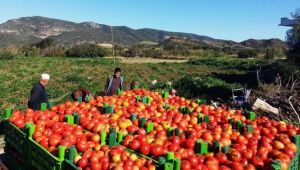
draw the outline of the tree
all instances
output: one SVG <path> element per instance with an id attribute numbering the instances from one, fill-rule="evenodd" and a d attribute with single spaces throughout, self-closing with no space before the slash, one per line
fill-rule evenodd
<path id="1" fill-rule="evenodd" d="M 291 49 L 288 54 L 289 58 L 289 59 L 294 60 L 298 62 L 300 62 L 300 9 L 297 9 L 296 12 L 291 14 L 292 18 L 296 20 L 296 24 L 292 27 L 292 29 L 287 31 L 287 40 L 291 45 Z"/>
<path id="2" fill-rule="evenodd" d="M 54 41 L 55 40 L 50 38 L 47 38 L 43 39 L 39 42 L 32 44 L 30 45 L 36 47 L 37 48 L 44 49 L 53 45 Z"/>
<path id="3" fill-rule="evenodd" d="M 142 51 L 141 47 L 140 47 L 136 45 L 135 45 L 131 47 L 124 52 L 124 56 L 127 57 L 142 57 L 143 54 Z"/>
<path id="4" fill-rule="evenodd" d="M 292 20 L 296 22 L 295 23 L 290 30 L 288 30 L 286 34 L 287 42 L 293 45 L 300 41 L 300 9 L 298 9 L 294 12 L 296 13 L 291 13 Z"/>
<path id="5" fill-rule="evenodd" d="M 71 48 L 66 51 L 66 56 L 69 57 L 105 57 L 103 56 L 107 55 L 107 50 L 102 47 L 99 46 L 95 44 L 80 44 L 82 45 L 77 45 Z"/>
<path id="6" fill-rule="evenodd" d="M 253 58 L 257 57 L 258 54 L 256 50 L 252 49 L 243 49 L 245 50 L 240 50 L 238 53 L 238 57 L 241 58 Z"/>
<path id="7" fill-rule="evenodd" d="M 266 49 L 266 50 L 264 58 L 267 59 L 283 58 L 285 55 L 285 51 L 283 49 L 279 48 L 270 48 Z"/>

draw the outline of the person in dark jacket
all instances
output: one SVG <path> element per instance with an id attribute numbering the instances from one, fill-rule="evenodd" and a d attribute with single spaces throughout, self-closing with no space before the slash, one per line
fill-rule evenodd
<path id="1" fill-rule="evenodd" d="M 42 74 L 38 83 L 34 85 L 32 89 L 31 90 L 31 96 L 28 102 L 28 107 L 34 110 L 40 110 L 41 106 L 41 103 L 48 103 L 48 96 L 45 88 L 48 84 L 50 78 L 49 74 Z"/>
<path id="2" fill-rule="evenodd" d="M 117 94 L 117 89 L 124 90 L 124 80 L 122 76 L 121 78 L 121 69 L 117 67 L 116 69 L 115 67 L 114 74 L 107 79 L 104 92 L 104 95 L 111 96 L 109 95 Z"/>
<path id="3" fill-rule="evenodd" d="M 91 93 L 88 89 L 81 87 L 80 87 L 72 93 L 71 96 L 74 101 L 76 101 L 80 98 L 78 97 L 82 97 L 82 101 L 87 101 L 92 98 L 93 98 L 92 94 Z"/>

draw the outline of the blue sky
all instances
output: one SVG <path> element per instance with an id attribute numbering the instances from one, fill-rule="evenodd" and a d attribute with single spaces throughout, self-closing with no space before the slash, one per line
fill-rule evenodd
<path id="1" fill-rule="evenodd" d="M 294 12 L 296 8 L 300 8 L 300 0 L 104 0 L 10 0 L 2 0 L 0 3 L 0 24 L 10 19 L 28 16 L 42 16 L 72 21 L 76 22 L 93 21 L 98 23 L 116 26 L 125 25 L 134 29 L 145 28 L 152 28 L 170 31 L 194 33 L 201 35 L 206 35 L 215 38 L 241 41 L 251 38 L 259 39 L 278 38 L 284 40 L 287 27 L 279 27 L 280 18 L 285 16 L 289 17 L 290 12 Z"/>

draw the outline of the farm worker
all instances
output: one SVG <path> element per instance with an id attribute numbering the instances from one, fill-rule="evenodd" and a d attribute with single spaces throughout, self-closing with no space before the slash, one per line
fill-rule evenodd
<path id="1" fill-rule="evenodd" d="M 140 88 L 140 82 L 135 80 L 133 80 L 130 85 L 130 89 L 132 90 L 138 88 Z"/>
<path id="2" fill-rule="evenodd" d="M 81 87 L 80 87 L 72 93 L 71 96 L 73 99 L 74 100 L 78 100 L 80 96 L 81 98 L 82 96 L 82 100 L 85 101 L 89 101 L 89 99 L 93 98 L 92 94 L 91 93 L 88 89 Z"/>
<path id="3" fill-rule="evenodd" d="M 43 73 L 40 77 L 40 78 L 39 82 L 35 84 L 31 90 L 31 96 L 28 102 L 28 107 L 34 110 L 40 110 L 41 104 L 42 103 L 48 103 L 48 96 L 45 88 L 48 84 L 50 78 L 49 74 L 47 74 Z"/>
<path id="4" fill-rule="evenodd" d="M 169 98 L 172 98 L 176 96 L 177 91 L 174 89 L 173 88 L 170 92 Z"/>
<path id="5" fill-rule="evenodd" d="M 106 82 L 104 93 L 104 95 L 108 95 L 108 96 L 110 95 L 117 94 L 117 90 L 120 89 L 120 90 L 124 90 L 124 80 L 122 76 L 121 78 L 121 70 L 118 66 L 116 69 L 115 67 L 114 74 L 112 76 L 108 77 L 107 81 Z"/>

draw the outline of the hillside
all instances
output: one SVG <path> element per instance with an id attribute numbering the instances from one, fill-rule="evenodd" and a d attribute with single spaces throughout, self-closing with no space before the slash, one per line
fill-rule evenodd
<path id="1" fill-rule="evenodd" d="M 92 22 L 86 22 L 78 23 L 56 19 L 37 16 L 25 17 L 9 20 L 7 22 L 0 24 L 0 47 L 17 46 L 21 46 L 39 41 L 45 38 L 53 38 L 57 44 L 64 46 L 72 46 L 76 44 L 87 43 L 111 43 L 111 26 Z M 131 45 L 146 41 L 159 43 L 171 37 L 175 37 L 184 39 L 203 47 L 207 46 L 210 48 L 242 48 L 246 47 L 255 48 L 262 48 L 276 46 L 286 47 L 284 42 L 278 39 L 264 40 L 247 40 L 240 43 L 232 41 L 215 39 L 210 37 L 187 33 L 173 32 L 146 28 L 144 29 L 134 29 L 124 26 L 113 26 L 114 43 L 123 46 Z"/>
<path id="2" fill-rule="evenodd" d="M 77 23 L 55 19 L 47 18 L 45 17 L 35 16 L 33 17 L 25 17 L 17 19 L 10 20 L 0 25 L 0 40 L 1 38 L 0 46 L 23 45 L 23 44 L 35 42 L 48 37 L 55 39 L 58 44 L 69 46 L 74 44 L 78 44 L 86 42 L 93 43 L 111 43 L 111 27 L 107 25 L 90 22 Z M 143 41 L 150 41 L 157 42 L 162 40 L 167 37 L 174 36 L 180 36 L 184 35 L 186 37 L 199 40 L 208 40 L 213 41 L 214 39 L 205 36 L 201 36 L 194 34 L 177 33 L 157 30 L 151 29 L 141 29 L 135 30 L 125 26 L 113 26 L 114 43 L 121 45 L 131 45 Z"/>

